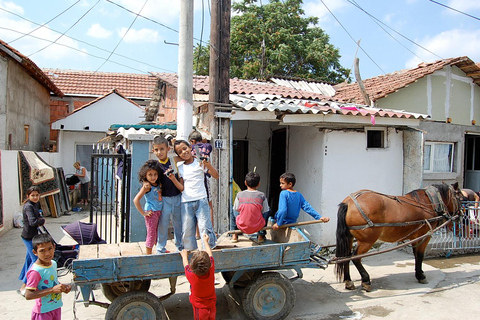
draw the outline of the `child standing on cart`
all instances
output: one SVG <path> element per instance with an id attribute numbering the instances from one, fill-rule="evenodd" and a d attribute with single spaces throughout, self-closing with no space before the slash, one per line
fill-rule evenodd
<path id="1" fill-rule="evenodd" d="M 301 193 L 293 189 L 296 182 L 295 174 L 291 173 L 285 173 L 280 176 L 280 186 L 281 190 L 279 201 L 278 210 L 275 215 L 276 222 L 271 228 L 276 229 L 285 224 L 296 223 L 301 209 L 302 209 L 316 220 L 320 220 L 326 223 L 330 220 L 328 217 L 322 217 L 305 199 Z"/>
<path id="2" fill-rule="evenodd" d="M 136 208 L 145 218 L 146 228 L 147 232 L 145 244 L 146 248 L 146 254 L 152 254 L 152 249 L 157 240 L 157 230 L 159 219 L 161 215 L 162 205 L 162 192 L 160 180 L 161 170 L 157 160 L 149 160 L 139 169 L 139 181 L 143 184 L 134 199 L 134 204 Z M 140 201 L 145 196 L 145 206 L 142 208 Z"/>
<path id="3" fill-rule="evenodd" d="M 212 255 L 212 251 L 209 245 L 209 238 L 207 234 L 203 234 L 203 240 L 205 251 L 196 251 L 193 253 L 189 263 L 188 258 L 188 254 L 185 249 L 180 252 L 181 255 L 186 277 L 190 284 L 190 301 L 192 305 L 195 320 L 215 320 L 216 310 L 216 297 L 214 281 L 215 283 L 214 272 L 215 274 L 214 259 Z"/>
<path id="4" fill-rule="evenodd" d="M 165 248 L 168 237 L 168 228 L 171 219 L 173 225 L 175 246 L 179 252 L 183 249 L 182 236 L 181 201 L 181 191 L 178 189 L 183 189 L 183 179 L 179 177 L 176 168 L 176 164 L 173 158 L 171 159 L 167 156 L 170 149 L 169 143 L 165 137 L 161 136 L 156 136 L 153 141 L 152 146 L 152 151 L 158 158 L 160 169 L 164 172 L 160 176 L 160 180 L 162 187 L 163 210 L 158 223 L 157 242 L 156 248 L 158 253 L 163 253 L 167 251 Z"/>
<path id="5" fill-rule="evenodd" d="M 32 312 L 31 320 L 39 320 L 44 319 L 61 320 L 62 293 L 69 293 L 71 289 L 71 285 L 63 284 L 59 284 L 57 276 L 57 262 L 53 260 L 55 249 L 55 245 L 52 237 L 48 234 L 38 234 L 32 238 L 33 252 L 37 256 L 37 260 L 30 269 L 27 274 L 27 281 L 25 297 L 28 300 L 36 299 L 35 305 Z"/>

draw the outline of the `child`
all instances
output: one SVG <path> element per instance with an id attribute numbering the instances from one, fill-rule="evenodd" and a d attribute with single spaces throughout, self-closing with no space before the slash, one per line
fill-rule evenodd
<path id="1" fill-rule="evenodd" d="M 38 234 L 32 240 L 33 252 L 38 258 L 27 274 L 27 282 L 25 296 L 27 300 L 37 299 L 35 305 L 32 311 L 32 320 L 48 319 L 55 320 L 60 320 L 61 316 L 62 298 L 60 293 L 69 293 L 71 289 L 71 285 L 63 284 L 59 284 L 57 276 L 57 263 L 53 260 L 55 247 L 52 237 L 48 234 Z"/>
<path id="2" fill-rule="evenodd" d="M 157 230 L 159 219 L 161 215 L 162 205 L 162 200 L 160 178 L 160 168 L 158 162 L 154 160 L 149 160 L 139 169 L 139 181 L 143 184 L 140 190 L 134 199 L 134 204 L 137 209 L 145 218 L 147 233 L 145 247 L 146 245 L 146 254 L 152 254 L 152 249 L 156 242 L 157 236 Z M 145 196 L 145 205 L 143 209 L 141 208 L 140 199 Z"/>
<path id="3" fill-rule="evenodd" d="M 247 190 L 242 191 L 237 194 L 234 204 L 233 209 L 235 219 L 232 220 L 232 224 L 233 230 L 238 229 L 245 233 L 250 234 L 258 232 L 258 242 L 265 242 L 265 238 L 266 230 L 260 231 L 266 224 L 270 210 L 265 194 L 262 192 L 257 190 L 260 184 L 260 175 L 254 172 L 248 172 L 245 178 L 245 185 L 247 186 Z M 238 242 L 238 234 L 233 234 L 231 242 Z"/>
<path id="4" fill-rule="evenodd" d="M 161 136 L 156 136 L 153 141 L 152 146 L 152 151 L 157 157 L 159 161 L 159 165 L 164 174 L 160 175 L 160 180 L 162 187 L 163 210 L 158 223 L 157 244 L 156 248 L 158 253 L 162 253 L 166 251 L 165 247 L 168 237 L 168 229 L 171 218 L 173 224 L 175 245 L 178 251 L 183 250 L 182 237 L 181 202 L 181 190 L 183 190 L 183 179 L 179 178 L 178 175 L 173 173 L 173 166 L 176 166 L 175 162 L 170 160 L 168 157 L 168 152 L 170 149 L 167 139 Z"/>
<path id="5" fill-rule="evenodd" d="M 218 173 L 209 162 L 205 159 L 200 163 L 197 159 L 192 156 L 190 144 L 186 141 L 182 140 L 175 140 L 174 149 L 181 161 L 177 163 L 180 176 L 182 177 L 184 186 L 181 198 L 182 206 L 183 244 L 185 249 L 189 250 L 193 250 L 197 249 L 196 237 L 195 236 L 197 222 L 201 234 L 208 234 L 211 248 L 215 247 L 216 239 L 209 213 L 209 208 L 204 180 L 204 176 L 206 172 L 210 173 L 213 178 L 218 179 Z"/>
<path id="6" fill-rule="evenodd" d="M 282 190 L 280 194 L 278 210 L 275 216 L 276 223 L 271 228 L 276 229 L 285 224 L 296 223 L 301 209 L 302 209 L 307 213 L 317 220 L 320 220 L 327 223 L 330 219 L 327 217 L 323 217 L 312 208 L 310 204 L 306 201 L 301 193 L 293 189 L 296 182 L 295 174 L 289 173 L 285 173 L 280 176 L 280 187 Z"/>
<path id="7" fill-rule="evenodd" d="M 21 287 L 17 292 L 23 296 L 25 295 L 25 289 L 27 281 L 27 272 L 31 266 L 37 259 L 33 252 L 32 239 L 34 236 L 38 234 L 38 227 L 43 226 L 45 221 L 40 212 L 40 207 L 39 203 L 40 197 L 40 189 L 36 186 L 31 186 L 27 191 L 27 200 L 23 207 L 23 230 L 21 236 L 23 242 L 24 242 L 27 251 L 25 260 L 19 279 L 23 282 Z"/>
<path id="8" fill-rule="evenodd" d="M 185 249 L 180 252 L 181 255 L 186 277 L 190 284 L 190 289 L 191 291 L 189 299 L 192 305 L 195 320 L 214 320 L 216 313 L 216 296 L 214 282 L 215 281 L 214 274 L 215 273 L 214 260 L 211 249 L 209 245 L 209 238 L 207 234 L 203 234 L 203 242 L 205 247 L 205 251 L 195 251 L 192 256 L 189 265 L 187 252 Z"/>

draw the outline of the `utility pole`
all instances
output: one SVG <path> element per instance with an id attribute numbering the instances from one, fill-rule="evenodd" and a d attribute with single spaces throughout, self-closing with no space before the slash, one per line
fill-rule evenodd
<path id="1" fill-rule="evenodd" d="M 212 202 L 214 206 L 214 219 L 215 229 L 220 232 L 228 231 L 229 223 L 229 218 L 231 203 L 230 187 L 231 167 L 231 145 L 230 128 L 231 130 L 230 112 L 220 112 L 216 113 L 216 108 L 224 107 L 229 105 L 229 88 L 230 78 L 229 74 L 230 60 L 230 30 L 231 0 L 211 0 L 211 7 L 210 51 L 209 74 L 209 102 L 207 112 L 202 115 L 203 124 L 207 126 L 212 132 L 212 144 L 215 139 L 225 142 L 214 145 L 214 149 L 212 163 L 218 170 L 220 174 L 218 184 L 212 183 Z"/>
<path id="2" fill-rule="evenodd" d="M 192 129 L 193 103 L 193 17 L 194 5 L 192 0 L 181 0 L 180 9 L 179 42 L 178 65 L 177 107 L 177 139 L 187 140 L 188 136 Z"/>

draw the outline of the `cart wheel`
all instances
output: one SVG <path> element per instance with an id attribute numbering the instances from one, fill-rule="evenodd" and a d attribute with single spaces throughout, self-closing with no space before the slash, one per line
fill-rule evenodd
<path id="1" fill-rule="evenodd" d="M 155 320 L 159 319 L 163 320 L 167 319 L 164 308 L 160 300 L 154 294 L 143 291 L 131 291 L 133 292 L 128 292 L 116 298 L 108 308 L 105 317 L 106 320 Z"/>
<path id="2" fill-rule="evenodd" d="M 279 273 L 273 272 L 269 273 L 264 273 L 252 281 L 246 288 L 243 295 L 243 308 L 247 316 L 252 319 L 259 320 L 276 320 L 286 318 L 295 304 L 296 295 L 293 286 L 288 278 Z"/>
<path id="3" fill-rule="evenodd" d="M 259 271 L 249 271 L 251 272 L 246 272 L 235 282 L 235 286 L 242 287 L 246 287 L 251 281 L 252 280 L 257 277 L 263 272 Z M 225 272 L 221 272 L 223 278 L 227 284 L 229 284 L 235 273 L 235 271 L 223 271 Z"/>
<path id="4" fill-rule="evenodd" d="M 146 280 L 126 281 L 124 282 L 102 283 L 102 291 L 104 295 L 108 300 L 112 302 L 118 297 L 128 292 L 137 291 L 148 291 L 150 286 L 151 280 L 150 279 Z"/>

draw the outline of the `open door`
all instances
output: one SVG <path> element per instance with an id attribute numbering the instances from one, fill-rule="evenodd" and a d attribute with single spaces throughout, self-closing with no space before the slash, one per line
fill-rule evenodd
<path id="1" fill-rule="evenodd" d="M 471 189 L 475 191 L 480 191 L 480 136 L 476 135 L 465 135 L 465 155 L 464 159 L 465 163 L 464 170 L 464 188 Z"/>
<path id="2" fill-rule="evenodd" d="M 286 169 L 286 129 L 280 129 L 272 132 L 271 142 L 270 169 L 269 192 L 268 197 L 271 210 L 271 214 L 274 215 L 278 208 L 279 193 L 281 191 L 279 183 L 279 178 L 281 174 L 285 173 Z"/>

